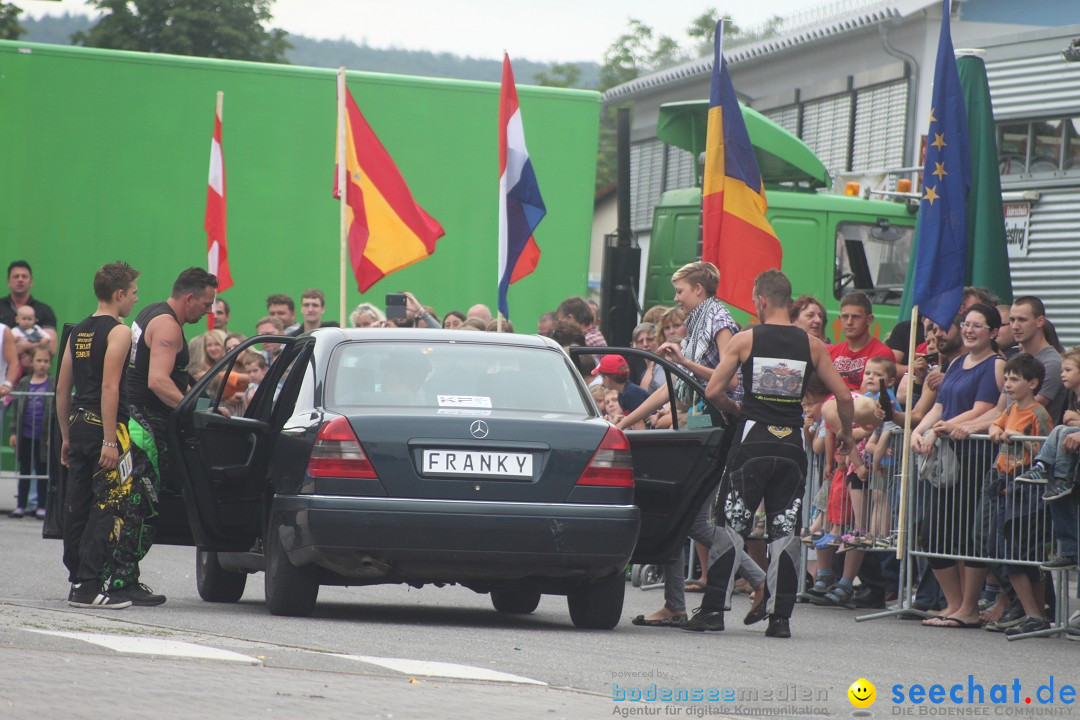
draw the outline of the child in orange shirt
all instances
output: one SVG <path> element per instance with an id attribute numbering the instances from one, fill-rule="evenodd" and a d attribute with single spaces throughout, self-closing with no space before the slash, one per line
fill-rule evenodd
<path id="1" fill-rule="evenodd" d="M 1045 376 L 1045 369 L 1041 362 L 1028 353 L 1021 353 L 1009 360 L 1004 369 L 1004 391 L 1011 403 L 989 429 L 990 441 L 1002 444 L 996 463 L 998 477 L 991 490 L 998 489 L 996 498 L 1000 508 L 996 518 L 995 550 L 1015 559 L 1026 559 L 1034 553 L 1036 544 L 1043 542 L 1042 537 L 1035 537 L 1028 517 L 1043 510 L 1039 490 L 1030 485 L 1020 484 L 1009 481 L 1031 465 L 1040 443 L 1034 441 L 1013 441 L 1015 437 L 1047 436 L 1053 424 L 1046 410 L 1035 398 Z M 1025 616 L 1018 624 L 1006 630 L 1007 636 L 1049 628 L 1049 623 L 1044 613 L 1045 590 L 1040 568 L 1028 565 L 1005 565 L 1005 570 L 1014 589 L 1024 608 Z"/>

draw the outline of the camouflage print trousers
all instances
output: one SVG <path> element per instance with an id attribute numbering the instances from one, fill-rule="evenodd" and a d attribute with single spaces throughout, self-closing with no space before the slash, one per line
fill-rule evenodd
<path id="1" fill-rule="evenodd" d="M 117 512 L 110 540 L 111 553 L 105 564 L 103 576 L 109 589 L 120 589 L 138 584 L 140 575 L 139 563 L 149 551 L 154 541 L 155 531 L 152 521 L 157 515 L 158 497 L 161 480 L 161 470 L 167 457 L 166 440 L 167 417 L 145 412 L 141 408 L 131 407 L 131 416 L 128 423 L 131 445 L 132 466 L 130 474 L 117 489 Z"/>

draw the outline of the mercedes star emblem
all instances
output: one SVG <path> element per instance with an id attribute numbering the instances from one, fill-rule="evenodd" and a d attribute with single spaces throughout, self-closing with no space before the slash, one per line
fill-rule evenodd
<path id="1" fill-rule="evenodd" d="M 487 423 L 482 420 L 474 420 L 470 426 L 470 432 L 475 438 L 480 439 L 486 438 L 490 432 Z"/>

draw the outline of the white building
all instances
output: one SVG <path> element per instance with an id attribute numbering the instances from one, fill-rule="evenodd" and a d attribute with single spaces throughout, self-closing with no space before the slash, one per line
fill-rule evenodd
<path id="1" fill-rule="evenodd" d="M 872 171 L 919 166 L 928 118 L 942 8 L 940 0 L 845 0 L 814 14 L 788 18 L 775 38 L 728 48 L 725 53 L 734 85 L 742 100 L 799 136 L 819 155 L 835 179 L 867 173 L 879 181 Z M 1080 226 L 1080 62 L 1068 63 L 1061 53 L 1080 32 L 1080 1 L 1058 0 L 1018 3 L 1013 0 L 953 0 L 952 35 L 955 48 L 984 47 L 1002 159 L 1003 187 L 1009 200 L 1020 200 L 1019 191 L 1030 191 L 1029 243 L 1012 258 L 1014 293 L 1041 295 L 1065 343 L 1080 343 L 1080 293 L 1071 288 L 1071 279 L 1080 264 L 1080 245 L 1071 238 Z M 632 224 L 646 256 L 653 211 L 662 191 L 693 185 L 693 160 L 688 152 L 663 145 L 656 137 L 657 108 L 667 102 L 708 98 L 713 64 L 711 56 L 633 80 L 606 92 L 605 104 L 632 106 L 631 155 Z"/>

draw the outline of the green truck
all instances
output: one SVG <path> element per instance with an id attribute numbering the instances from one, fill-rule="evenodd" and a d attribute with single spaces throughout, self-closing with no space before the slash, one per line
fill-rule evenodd
<path id="1" fill-rule="evenodd" d="M 768 204 L 767 217 L 782 243 L 783 253 L 782 269 L 791 279 L 795 295 L 809 294 L 821 300 L 830 314 L 826 334 L 835 339 L 843 339 L 838 319 L 839 299 L 850 290 L 864 291 L 874 304 L 875 324 L 871 332 L 884 338 L 896 321 L 917 219 L 908 203 L 826 193 L 831 181 L 825 166 L 800 139 L 756 111 L 743 106 L 743 115 L 766 188 Z M 664 192 L 655 210 L 644 283 L 643 307 L 671 303 L 670 275 L 682 265 L 701 257 L 701 193 L 699 173 L 697 186 Z M 660 108 L 657 135 L 664 142 L 691 152 L 696 159 L 705 148 L 707 100 L 665 104 Z M 743 322 L 747 313 L 735 312 L 736 320 Z"/>
<path id="2" fill-rule="evenodd" d="M 181 268 L 207 264 L 204 220 L 210 144 L 217 91 L 224 91 L 224 152 L 227 180 L 229 257 L 235 286 L 223 294 L 234 310 L 229 328 L 252 335 L 268 294 L 286 292 L 297 300 L 304 289 L 317 286 L 327 294 L 326 320 L 338 320 L 339 205 L 331 196 L 335 157 L 336 83 L 334 70 L 2 41 L 0 45 L 0 124 L 6 139 L 0 158 L 0 235 L 3 239 L 3 263 L 25 257 L 35 269 L 34 295 L 53 305 L 61 322 L 75 321 L 93 310 L 92 275 L 98 266 L 121 258 L 139 269 L 142 305 L 165 297 Z M 410 290 L 440 314 L 483 302 L 494 308 L 497 296 L 498 84 L 349 72 L 347 82 L 358 104 L 400 169 L 418 202 L 446 228 L 434 255 L 380 281 L 362 297 L 349 273 L 347 310 L 366 300 L 382 306 L 385 293 Z M 596 92 L 522 86 L 519 90 L 528 145 L 548 213 L 536 234 L 542 255 L 537 271 L 510 288 L 511 318 L 518 330 L 535 333 L 537 317 L 567 297 L 586 291 L 600 97 Z"/>

